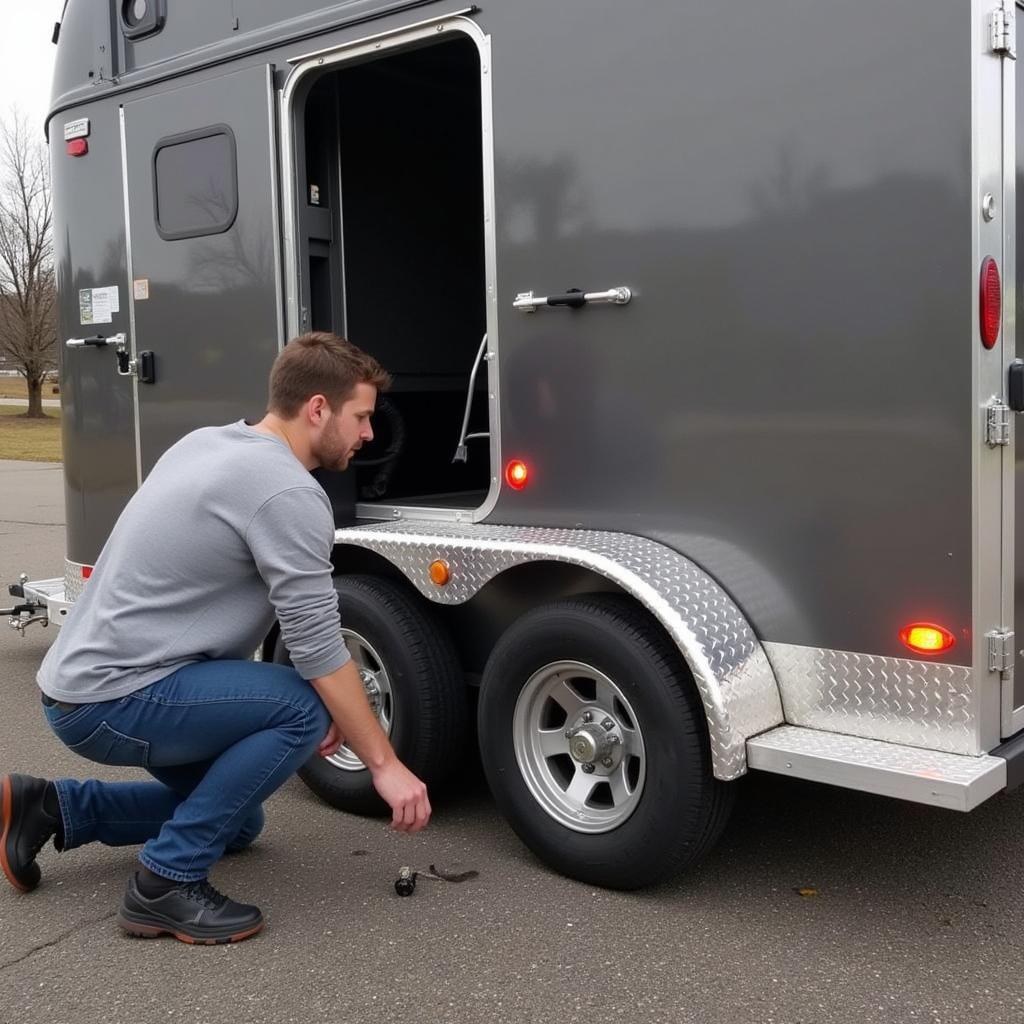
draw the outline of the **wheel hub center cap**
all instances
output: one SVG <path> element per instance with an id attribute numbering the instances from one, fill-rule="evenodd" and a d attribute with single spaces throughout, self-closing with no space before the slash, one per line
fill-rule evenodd
<path id="1" fill-rule="evenodd" d="M 588 710 L 566 731 L 569 753 L 575 762 L 583 766 L 585 771 L 592 771 L 597 765 L 606 770 L 613 768 L 621 757 L 622 749 L 621 731 L 617 723 L 605 714 Z"/>
<path id="2" fill-rule="evenodd" d="M 600 758 L 609 746 L 607 742 L 607 734 L 597 726 L 585 725 L 575 730 L 570 736 L 569 745 L 569 751 L 574 760 L 580 763 L 591 763 Z"/>

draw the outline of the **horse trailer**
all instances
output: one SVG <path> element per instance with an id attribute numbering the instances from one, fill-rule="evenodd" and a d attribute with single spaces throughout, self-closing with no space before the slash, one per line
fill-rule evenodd
<path id="1" fill-rule="evenodd" d="M 343 476 L 317 473 L 336 510 L 335 561 L 343 627 L 372 702 L 400 757 L 430 782 L 443 780 L 476 727 L 481 762 L 498 807 L 527 846 L 556 870 L 593 884 L 627 888 L 651 884 L 694 862 L 718 837 L 743 774 L 764 771 L 965 811 L 1020 782 L 1024 763 L 1022 508 L 1015 413 L 1024 409 L 1024 363 L 1016 359 L 1015 324 L 1020 301 L 1015 200 L 1021 153 L 1014 0 L 686 2 L 391 0 L 200 2 L 196 0 L 68 0 L 60 28 L 48 130 L 54 195 L 67 541 L 63 576 L 15 585 L 11 625 L 60 621 L 72 611 L 113 523 L 163 451 L 192 428 L 262 415 L 269 366 L 288 338 L 314 329 L 338 332 L 375 356 L 395 378 L 376 415 L 377 439 Z M 376 800 L 361 762 L 346 748 L 300 773 L 316 793 L 343 810 L 373 812 Z M 288 659 L 273 632 L 255 657 Z"/>

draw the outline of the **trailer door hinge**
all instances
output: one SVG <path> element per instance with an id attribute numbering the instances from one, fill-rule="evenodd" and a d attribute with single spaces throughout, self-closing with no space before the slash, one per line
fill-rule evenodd
<path id="1" fill-rule="evenodd" d="M 1016 60 L 1015 13 L 1015 0 L 1000 0 L 999 5 L 993 10 L 991 20 L 991 48 L 994 53 L 1004 55 Z"/>
<path id="2" fill-rule="evenodd" d="M 997 398 L 992 398 L 986 407 L 985 441 L 991 447 L 1007 446 L 1010 442 L 1011 408 Z"/>
<path id="3" fill-rule="evenodd" d="M 990 672 L 1007 673 L 1012 670 L 1014 659 L 1014 635 L 1013 631 L 995 630 L 985 634 L 988 641 L 988 668 Z"/>

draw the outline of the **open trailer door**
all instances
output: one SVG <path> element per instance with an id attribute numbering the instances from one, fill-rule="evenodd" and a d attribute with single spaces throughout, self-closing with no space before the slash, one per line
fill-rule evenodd
<path id="1" fill-rule="evenodd" d="M 126 103 L 123 109 L 127 164 L 133 352 L 137 374 L 141 472 L 144 477 L 161 453 L 191 429 L 261 414 L 265 405 L 267 373 L 283 339 L 276 178 L 276 146 L 272 66 L 260 65 Z"/>

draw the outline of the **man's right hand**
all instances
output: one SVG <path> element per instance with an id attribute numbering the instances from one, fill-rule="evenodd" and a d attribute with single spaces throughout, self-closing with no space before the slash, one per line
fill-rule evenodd
<path id="1" fill-rule="evenodd" d="M 392 827 L 395 831 L 418 832 L 427 825 L 431 812 L 426 785 L 395 757 L 376 771 L 370 770 L 375 790 L 393 810 Z"/>
<path id="2" fill-rule="evenodd" d="M 397 831 L 416 832 L 424 828 L 430 818 L 431 810 L 425 785 L 399 761 L 369 704 L 355 661 L 349 660 L 330 675 L 309 680 L 323 701 L 340 735 L 344 737 L 347 746 L 360 758 L 370 771 L 374 787 L 393 811 L 392 827 Z M 324 743 L 331 738 L 330 732 Z"/>

